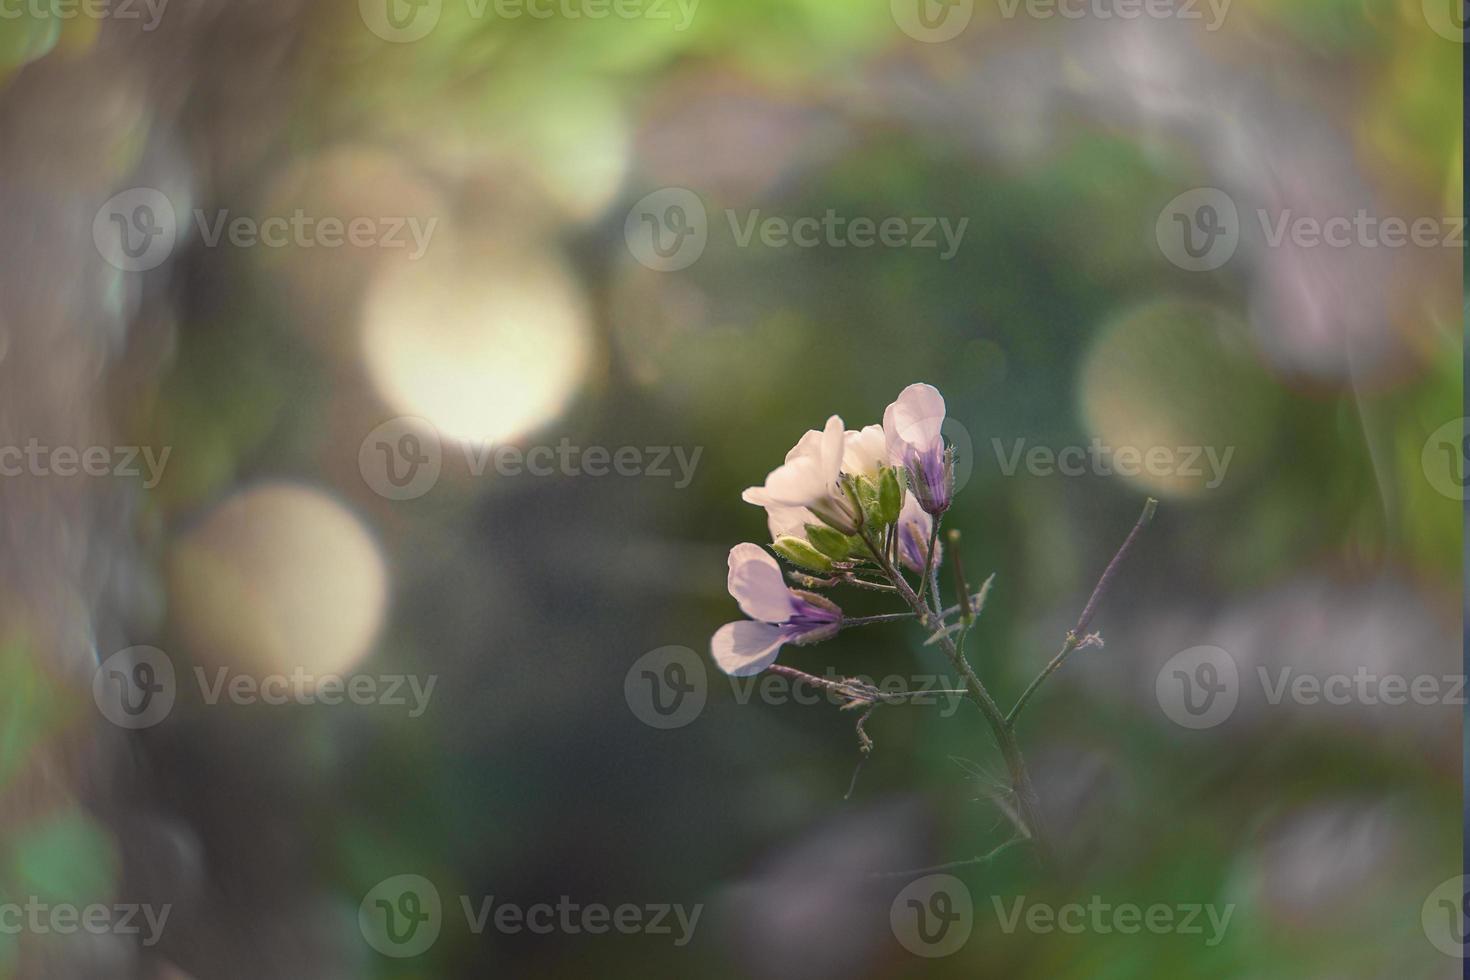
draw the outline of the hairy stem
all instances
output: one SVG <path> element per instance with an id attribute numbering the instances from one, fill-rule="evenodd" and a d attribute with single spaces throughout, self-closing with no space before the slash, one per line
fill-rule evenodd
<path id="1" fill-rule="evenodd" d="M 912 612 L 902 612 L 858 617 L 846 617 L 841 622 L 842 628 L 879 623 L 911 619 L 915 616 Z"/>
<path id="2" fill-rule="evenodd" d="M 933 566 L 940 523 L 940 519 L 936 516 L 931 523 L 931 529 L 926 553 L 925 566 L 920 578 L 920 587 L 917 594 L 920 599 L 924 598 L 925 591 L 929 583 Z"/>

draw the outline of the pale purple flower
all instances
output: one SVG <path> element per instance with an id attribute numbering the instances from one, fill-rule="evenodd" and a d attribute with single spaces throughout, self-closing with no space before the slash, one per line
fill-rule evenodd
<path id="1" fill-rule="evenodd" d="M 775 661 L 781 646 L 787 643 L 803 645 L 828 639 L 840 629 L 843 614 L 837 606 L 823 597 L 788 588 L 775 559 L 756 544 L 742 543 L 731 549 L 728 560 L 728 589 L 749 619 L 725 624 L 712 637 L 711 652 L 719 668 L 730 675 L 741 676 L 759 673 Z"/>
<path id="2" fill-rule="evenodd" d="M 941 430 L 946 412 L 944 398 L 932 385 L 918 383 L 906 387 L 884 412 L 883 427 L 889 463 L 908 472 L 909 487 L 925 512 L 937 516 L 947 510 L 951 503 L 953 486 L 952 465 L 947 455 Z"/>
<path id="3" fill-rule="evenodd" d="M 847 534 L 853 534 L 862 520 L 841 484 L 846 441 L 842 418 L 834 414 L 828 420 L 823 430 L 809 430 L 788 453 L 783 464 L 768 475 L 763 486 L 747 488 L 742 494 L 743 501 L 765 507 L 806 508 L 822 521 Z"/>
<path id="4" fill-rule="evenodd" d="M 921 576 L 925 571 L 930 537 L 934 519 L 922 509 L 914 495 L 906 495 L 897 524 L 899 561 L 906 567 Z M 935 568 L 941 563 L 942 546 L 936 539 L 934 563 Z"/>

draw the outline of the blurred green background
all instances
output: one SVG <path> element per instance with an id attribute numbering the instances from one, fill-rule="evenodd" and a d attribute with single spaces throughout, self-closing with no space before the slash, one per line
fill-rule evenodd
<path id="1" fill-rule="evenodd" d="M 0 193 L 18 231 L 6 241 L 1 369 L 6 438 L 172 447 L 161 481 L 7 482 L 0 697 L 0 895 L 175 907 L 158 946 L 0 934 L 0 968 L 15 976 L 411 978 L 508 976 L 1381 978 L 1458 976 L 1462 963 L 1429 943 L 1420 905 L 1461 866 L 1460 705 L 1269 705 L 1255 671 L 1461 675 L 1462 247 L 1270 247 L 1255 215 L 1461 215 L 1461 48 L 1431 3 L 1235 0 L 1220 19 L 1039 16 L 998 2 L 923 8 L 967 21 L 945 41 L 914 27 L 914 4 L 828 0 L 641 5 L 601 18 L 572 1 L 543 18 L 466 4 L 173 1 L 155 23 L 31 13 L 0 21 Z M 980 675 L 1008 705 L 1053 652 L 1148 494 L 1163 503 L 1094 621 L 1107 647 L 1079 653 L 1030 706 L 1020 733 L 1063 860 L 1049 875 L 1021 847 L 957 871 L 976 902 L 973 932 L 961 951 L 933 961 L 906 952 L 888 925 L 901 871 L 981 855 L 1007 836 L 985 784 L 1002 769 L 977 712 L 885 707 L 868 724 L 877 747 L 853 786 L 854 719 L 830 706 L 746 702 L 708 659 L 708 636 L 739 613 L 723 587 L 728 547 L 768 539 L 762 513 L 738 498 L 832 412 L 861 427 L 912 381 L 936 384 L 960 427 L 963 485 L 945 526 L 961 528 L 967 573 L 997 580 L 969 648 Z M 385 705 L 207 705 L 188 684 L 194 668 L 436 676 L 432 702 L 419 718 Z M 458 895 L 535 902 L 704 904 L 692 943 L 655 936 L 471 933 Z M 1057 905 L 1097 895 L 1115 903 L 1235 905 L 1223 937 L 1004 932 L 991 897 Z M 731 221 L 825 215 L 967 221 L 958 249 L 741 244 Z M 1107 445 L 1230 448 L 1224 481 L 1005 471 L 1016 442 L 1055 449 Z M 208 244 L 214 216 L 288 216 L 433 220 L 426 249 Z M 167 650 L 184 682 L 170 717 L 143 732 L 117 730 L 94 709 L 90 672 L 112 652 L 142 642 Z M 486 446 L 557 446 L 699 449 L 693 477 L 473 472 Z M 421 957 L 381 957 L 358 930 L 358 905 L 376 884 L 400 873 L 426 876 L 445 900 L 443 933 Z M 1195 732 L 1168 720 L 1154 678 L 1171 655 L 1202 644 L 1228 650 L 1248 688 L 1227 722 Z M 884 625 L 782 655 L 803 671 L 917 678 L 947 670 L 916 630 Z M 1180 269 L 1155 231 L 1168 202 L 1195 187 L 1220 187 L 1240 209 L 1240 247 L 1215 271 Z M 93 239 L 93 216 L 120 190 L 156 188 L 176 211 L 177 244 L 156 268 L 121 271 Z M 650 728 L 624 695 L 624 679 L 641 655 L 672 644 L 702 657 L 706 707 L 684 728 Z M 401 415 L 425 418 L 442 438 L 442 475 L 414 500 L 388 500 L 362 455 L 375 428 Z M 637 203 L 672 187 L 693 192 L 708 241 L 691 265 L 663 272 L 641 244 Z M 385 9 L 427 32 L 385 40 Z M 859 595 L 848 612 L 891 608 Z"/>

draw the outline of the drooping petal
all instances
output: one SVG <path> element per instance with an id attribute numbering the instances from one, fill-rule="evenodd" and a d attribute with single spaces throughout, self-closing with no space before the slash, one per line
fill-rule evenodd
<path id="1" fill-rule="evenodd" d="M 784 641 L 785 633 L 780 627 L 766 623 L 743 620 L 725 624 L 716 631 L 711 640 L 711 654 L 721 670 L 732 676 L 746 676 L 758 673 L 774 662 Z"/>
<path id="2" fill-rule="evenodd" d="M 927 456 L 939 453 L 943 446 L 941 430 L 945 417 L 946 409 L 943 397 L 932 385 L 919 383 L 910 385 L 901 392 L 898 398 L 885 409 L 883 426 L 889 459 L 894 465 L 906 466 L 914 454 Z"/>
<path id="3" fill-rule="evenodd" d="M 772 501 L 769 493 L 763 485 L 758 487 L 750 487 L 742 491 L 741 498 L 744 501 L 758 506 L 767 507 L 772 505 Z"/>
<path id="4" fill-rule="evenodd" d="M 793 601 L 778 564 L 772 556 L 755 544 L 741 543 L 731 549 L 728 558 L 728 589 L 744 613 L 754 619 L 770 623 L 783 623 L 791 616 Z"/>
<path id="5" fill-rule="evenodd" d="M 767 518 L 772 540 L 785 536 L 793 536 L 805 540 L 807 536 L 805 529 L 807 523 L 820 523 L 819 519 L 806 507 L 794 507 L 776 504 L 767 505 Z"/>

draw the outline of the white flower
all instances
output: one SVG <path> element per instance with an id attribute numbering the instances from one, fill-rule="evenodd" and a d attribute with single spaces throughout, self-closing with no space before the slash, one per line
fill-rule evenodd
<path id="1" fill-rule="evenodd" d="M 879 476 L 879 468 L 889 461 L 885 433 L 881 425 L 869 425 L 860 430 L 849 430 L 844 433 L 842 471 L 853 476 L 862 476 L 876 482 Z"/>
<path id="2" fill-rule="evenodd" d="M 832 415 L 822 430 L 809 430 L 786 456 L 784 463 L 768 475 L 763 486 L 747 488 L 742 494 L 743 501 L 765 507 L 805 508 L 824 522 L 848 534 L 855 533 L 859 518 L 839 482 L 843 467 L 846 436 L 841 417 Z"/>
<path id="3" fill-rule="evenodd" d="M 726 624 L 718 629 L 711 640 L 711 654 L 722 671 L 737 677 L 758 673 L 773 663 L 784 643 L 807 644 L 830 638 L 840 628 L 842 613 L 836 605 L 822 597 L 788 588 L 776 560 L 757 545 L 744 542 L 731 549 L 728 559 L 728 589 L 749 619 Z"/>

